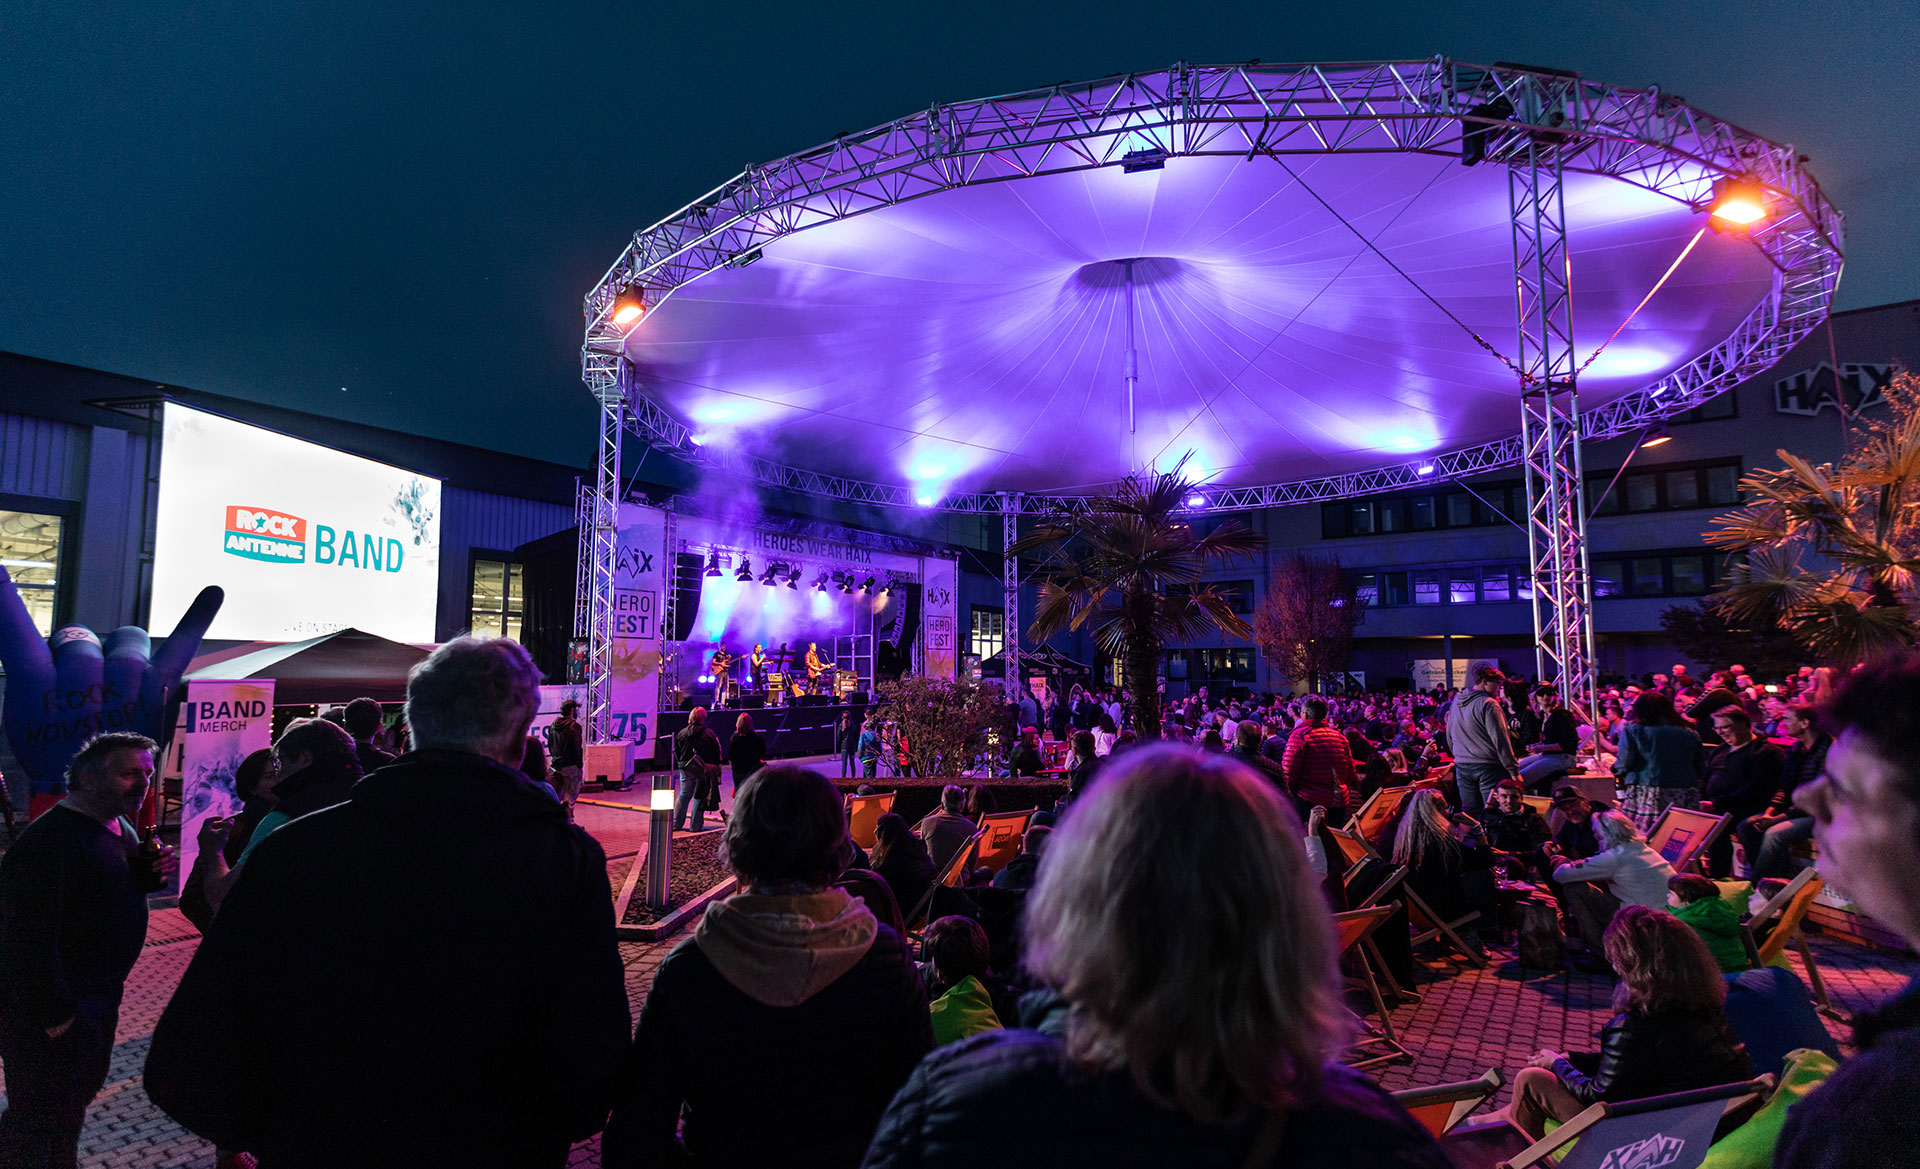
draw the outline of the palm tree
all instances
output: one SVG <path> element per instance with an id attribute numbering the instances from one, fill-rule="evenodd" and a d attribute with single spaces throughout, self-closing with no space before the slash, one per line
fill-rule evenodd
<path id="1" fill-rule="evenodd" d="M 1764 628 L 1778 625 L 1828 663 L 1847 665 L 1915 642 L 1920 580 L 1920 380 L 1903 372 L 1886 389 L 1888 416 L 1875 422 L 1856 420 L 1851 448 L 1839 467 L 1814 465 L 1781 449 L 1785 468 L 1750 472 L 1741 485 L 1753 503 L 1712 520 L 1715 527 L 1704 536 L 1708 544 L 1747 558 L 1731 567 L 1727 584 L 1711 599 L 1728 617 Z"/>
<path id="2" fill-rule="evenodd" d="M 1042 581 L 1038 609 L 1026 635 L 1037 643 L 1066 631 L 1089 631 L 1102 650 L 1121 659 L 1139 739 L 1159 737 L 1158 668 L 1163 647 L 1190 641 L 1216 631 L 1244 639 L 1252 633 L 1248 622 L 1233 611 L 1230 595 L 1197 583 L 1205 568 L 1250 558 L 1265 546 L 1265 538 L 1230 520 L 1204 536 L 1196 536 L 1183 511 L 1194 488 L 1182 460 L 1170 473 L 1148 472 L 1127 477 L 1108 495 L 1096 497 L 1071 511 L 1051 516 L 1006 550 L 1009 557 L 1038 552 Z"/>

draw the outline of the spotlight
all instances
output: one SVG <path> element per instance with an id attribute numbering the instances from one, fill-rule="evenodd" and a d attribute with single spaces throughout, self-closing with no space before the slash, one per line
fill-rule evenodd
<path id="1" fill-rule="evenodd" d="M 1145 171 L 1162 169 L 1170 154 L 1166 150 L 1156 147 L 1125 152 L 1122 162 L 1123 173 L 1135 173 Z"/>
<path id="2" fill-rule="evenodd" d="M 1656 425 L 1648 428 L 1639 445 L 1643 448 L 1650 448 L 1664 444 L 1671 441 L 1672 437 L 1667 427 L 1663 425 Z"/>
<path id="3" fill-rule="evenodd" d="M 852 576 L 849 574 L 842 579 L 840 586 L 840 591 L 845 595 L 850 595 L 855 592 L 856 587 Z"/>
<path id="4" fill-rule="evenodd" d="M 1506 130 L 1487 122 L 1505 122 L 1515 113 L 1512 103 L 1504 97 L 1495 98 L 1470 108 L 1462 122 L 1461 143 L 1461 160 L 1463 165 L 1472 166 L 1486 160 L 1491 150 L 1499 144 L 1506 134 Z"/>
<path id="5" fill-rule="evenodd" d="M 798 582 L 801 576 L 800 570 L 796 567 L 791 570 L 786 580 L 786 584 L 789 589 L 797 591 Z"/>
<path id="6" fill-rule="evenodd" d="M 924 507 L 929 507 L 933 505 L 934 499 L 932 495 L 923 493 L 916 496 L 916 505 Z"/>
<path id="7" fill-rule="evenodd" d="M 827 592 L 829 579 L 827 574 L 823 572 L 814 582 L 814 587 L 815 591 L 823 593 Z"/>
<path id="8" fill-rule="evenodd" d="M 876 582 L 875 577 L 869 576 L 860 587 L 862 591 L 870 592 L 874 589 Z"/>
<path id="9" fill-rule="evenodd" d="M 750 559 L 743 556 L 741 563 L 734 575 L 736 580 L 741 583 L 749 583 L 755 578 L 750 566 Z"/>
<path id="10" fill-rule="evenodd" d="M 1435 463 L 1423 464 L 1416 468 L 1416 475 L 1424 477 L 1429 476 L 1435 473 L 1436 469 Z"/>
<path id="11" fill-rule="evenodd" d="M 629 286 L 621 292 L 614 302 L 611 312 L 611 321 L 614 325 L 623 327 L 638 321 L 647 309 L 639 286 Z"/>
<path id="12" fill-rule="evenodd" d="M 759 578 L 759 584 L 771 586 L 776 582 L 777 573 L 775 567 L 771 563 Z"/>
<path id="13" fill-rule="evenodd" d="M 886 582 L 885 588 L 881 590 L 881 595 L 887 595 L 891 593 L 895 587 L 897 581 L 893 578 L 889 577 Z"/>
<path id="14" fill-rule="evenodd" d="M 704 575 L 709 578 L 719 578 L 722 574 L 717 552 L 711 552 L 706 565 Z"/>
<path id="15" fill-rule="evenodd" d="M 743 268 L 757 262 L 762 258 L 763 254 L 761 248 L 754 248 L 735 255 L 723 263 L 727 268 Z"/>
<path id="16" fill-rule="evenodd" d="M 1712 219 L 1728 225 L 1748 226 L 1767 217 L 1764 190 L 1760 183 L 1749 179 L 1726 178 L 1715 184 L 1709 210 Z"/>
<path id="17" fill-rule="evenodd" d="M 1204 508 L 1207 504 L 1207 500 L 1205 496 L 1197 492 L 1187 497 L 1186 504 L 1189 508 Z"/>

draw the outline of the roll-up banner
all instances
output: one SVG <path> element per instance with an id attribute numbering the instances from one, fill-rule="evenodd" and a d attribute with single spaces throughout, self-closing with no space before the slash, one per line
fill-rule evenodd
<path id="1" fill-rule="evenodd" d="M 251 752 L 271 747 L 274 684 L 272 679 L 189 681 L 180 720 L 182 789 L 179 882 L 190 873 L 198 852 L 198 832 L 203 821 L 210 816 L 233 816 L 241 810 L 241 801 L 233 787 L 240 765 Z"/>

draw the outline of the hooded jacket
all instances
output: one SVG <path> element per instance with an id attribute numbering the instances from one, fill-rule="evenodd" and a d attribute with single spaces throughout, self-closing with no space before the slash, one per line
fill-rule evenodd
<path id="1" fill-rule="evenodd" d="M 570 1144 L 601 1128 L 625 1054 L 629 1015 L 602 849 L 567 817 L 551 791 L 498 762 L 463 752 L 428 750 L 408 754 L 355 786 L 347 802 L 300 818 L 260 842 L 206 934 L 154 1033 L 144 1083 L 151 1100 L 186 1127 L 224 1147 L 246 1149 L 278 1169 L 436 1165 L 520 1168 L 564 1165 Z"/>
<path id="2" fill-rule="evenodd" d="M 1735 973 L 1749 969 L 1749 958 L 1742 938 L 1740 912 L 1737 906 L 1721 897 L 1711 896 L 1671 908 L 1671 913 L 1694 930 L 1706 944 L 1722 972 Z"/>
<path id="3" fill-rule="evenodd" d="M 1483 690 L 1473 689 L 1455 699 L 1447 715 L 1446 726 L 1449 747 L 1458 763 L 1499 767 L 1512 774 L 1517 772 L 1518 765 L 1513 752 L 1505 714 L 1499 704 Z"/>
<path id="4" fill-rule="evenodd" d="M 846 891 L 832 887 L 817 893 L 786 896 L 740 895 L 710 906 L 692 938 L 678 945 L 662 964 L 641 1013 L 625 1081 L 604 1139 L 602 1163 L 610 1169 L 677 1163 L 675 1124 L 684 1118 L 684 1152 L 700 1165 L 800 1168 L 858 1166 L 879 1116 L 932 1042 L 926 993 L 900 938 Z"/>

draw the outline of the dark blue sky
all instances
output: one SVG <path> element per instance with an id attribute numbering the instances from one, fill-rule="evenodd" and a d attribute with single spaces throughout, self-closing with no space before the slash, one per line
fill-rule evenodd
<path id="1" fill-rule="evenodd" d="M 1919 6 L 1911 0 L 1715 3 L 1250 3 L 835 3 L 535 5 L 313 2 L 88 5 L 16 1 L 0 7 L 0 348 L 577 464 L 590 455 L 593 412 L 576 374 L 580 300 L 636 229 L 685 204 L 742 168 L 932 104 L 1186 61 L 1339 61 L 1449 56 L 1559 66 L 1620 86 L 1657 84 L 1715 115 L 1799 148 L 1849 221 L 1842 309 L 1920 297 Z"/>

